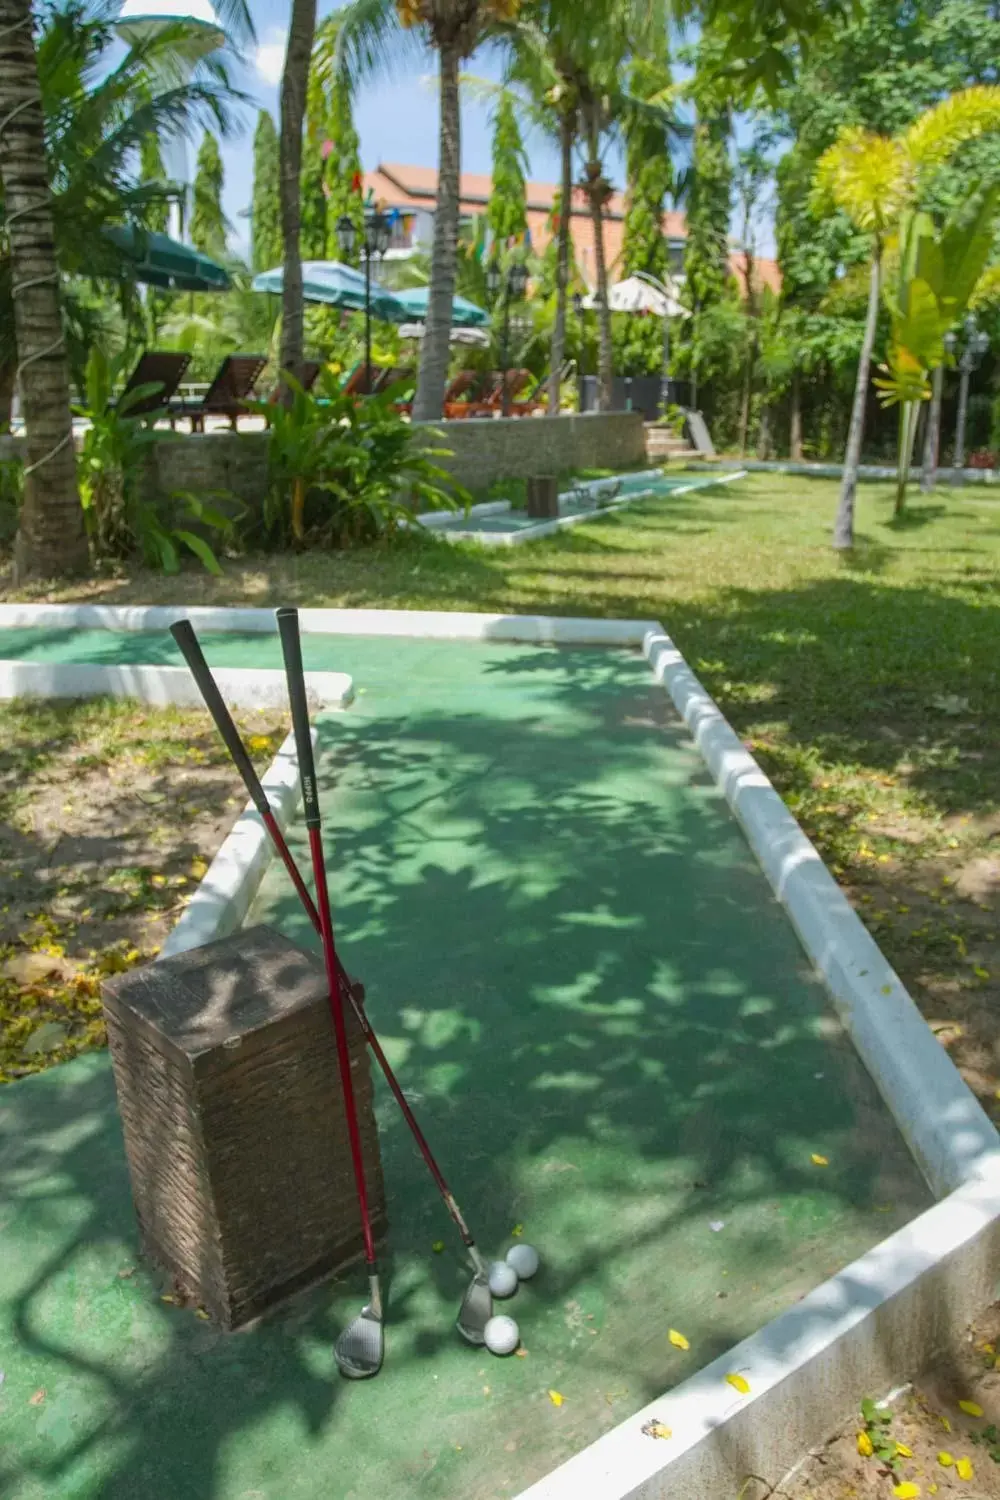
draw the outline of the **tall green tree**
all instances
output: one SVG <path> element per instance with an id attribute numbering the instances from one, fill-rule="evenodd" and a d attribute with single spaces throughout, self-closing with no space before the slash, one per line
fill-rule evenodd
<path id="1" fill-rule="evenodd" d="M 279 138 L 272 116 L 263 108 L 259 113 L 253 144 L 253 177 L 251 219 L 251 259 L 253 270 L 258 273 L 273 268 L 281 262 L 282 248 L 279 191 Z"/>
<path id="2" fill-rule="evenodd" d="M 304 357 L 304 303 L 301 242 L 301 201 L 304 128 L 311 59 L 316 25 L 316 0 L 292 0 L 288 35 L 280 92 L 279 194 L 283 253 L 282 308 L 280 363 L 283 371 L 292 372 L 301 368 Z"/>
<path id="3" fill-rule="evenodd" d="M 336 240 L 336 226 L 345 215 L 354 223 L 356 234 L 356 247 L 350 259 L 356 264 L 360 262 L 360 247 L 364 224 L 364 196 L 359 137 L 354 124 L 350 81 L 340 70 L 334 74 L 330 87 L 328 150 L 325 157 L 325 180 L 327 196 L 327 257 L 334 259 L 344 258 Z"/>
<path id="4" fill-rule="evenodd" d="M 224 184 L 224 169 L 218 141 L 210 131 L 206 131 L 198 153 L 192 195 L 192 210 L 190 230 L 192 244 L 205 254 L 218 258 L 226 253 L 227 226 L 222 204 L 222 195 Z"/>
<path id="5" fill-rule="evenodd" d="M 492 188 L 486 216 L 495 244 L 503 247 L 511 240 L 522 237 L 527 227 L 526 180 L 527 161 L 513 100 L 509 92 L 505 91 L 500 95 L 495 117 L 492 151 Z"/>
<path id="6" fill-rule="evenodd" d="M 669 95 L 671 80 L 669 65 L 665 59 L 637 59 L 632 65 L 629 86 L 634 103 L 626 107 L 623 123 L 625 144 L 627 196 L 621 268 L 626 277 L 640 271 L 665 281 L 669 275 L 669 252 L 663 224 L 666 201 L 674 186 L 674 175 L 670 152 L 670 139 L 664 118 L 650 111 L 648 105 Z"/>
<path id="7" fill-rule="evenodd" d="M 18 363 L 26 426 L 28 473 L 15 558 L 19 576 L 49 576 L 85 565 L 71 435 L 69 364 L 84 310 L 77 289 L 82 281 L 114 280 L 123 296 L 135 288 L 129 266 L 104 232 L 107 225 L 129 220 L 148 224 L 150 210 L 164 206 L 164 183 L 140 180 L 140 147 L 145 138 L 209 123 L 225 130 L 232 92 L 218 62 L 197 65 L 187 84 L 175 83 L 182 54 L 190 61 L 191 30 L 180 21 L 114 57 L 115 38 L 104 17 L 74 5 L 44 12 L 36 46 L 31 14 L 20 0 L 1 0 L 0 15 L 0 185 L 0 391 Z"/>
<path id="8" fill-rule="evenodd" d="M 340 45 L 341 17 L 337 11 L 318 25 L 310 76 L 303 190 L 303 235 L 313 258 L 345 259 L 337 238 L 337 223 L 346 216 L 352 220 L 356 231 L 354 250 L 345 258 L 355 265 L 360 264 L 364 223 L 363 179 L 359 139 L 353 122 L 352 82 L 345 69 Z M 308 202 L 310 222 L 305 221 Z"/>
<path id="9" fill-rule="evenodd" d="M 418 381 L 413 410 L 414 420 L 437 420 L 441 415 L 448 367 L 458 240 L 461 143 L 459 80 L 460 66 L 488 37 L 501 34 L 513 24 L 521 7 L 521 0 L 353 0 L 343 12 L 343 49 L 352 81 L 383 62 L 388 48 L 398 41 L 399 29 L 429 44 L 437 55 L 439 71 L 439 125 L 438 180 L 426 329 L 421 345 Z"/>
<path id="10" fill-rule="evenodd" d="M 846 551 L 854 543 L 854 509 L 866 403 L 879 306 L 884 253 L 889 235 L 898 229 L 905 213 L 921 205 L 934 183 L 935 176 L 966 144 L 1000 128 L 1000 86 L 972 86 L 941 101 L 899 134 L 889 137 L 857 127 L 845 128 L 817 164 L 815 206 L 818 212 L 834 207 L 847 214 L 856 227 L 870 237 L 870 287 L 864 339 L 859 362 L 834 535 L 834 547 Z"/>
<path id="11" fill-rule="evenodd" d="M 726 298 L 731 288 L 728 239 L 732 193 L 732 168 L 729 151 L 731 128 L 728 109 L 717 107 L 700 113 L 694 128 L 691 171 L 687 200 L 687 235 L 684 254 L 685 294 L 691 315 L 687 332 L 691 345 L 692 403 L 697 404 L 700 356 L 699 324 L 702 317 Z"/>

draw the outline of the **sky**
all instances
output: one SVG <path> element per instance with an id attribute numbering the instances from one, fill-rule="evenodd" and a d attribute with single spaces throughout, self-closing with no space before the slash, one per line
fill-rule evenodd
<path id="1" fill-rule="evenodd" d="M 363 166 L 368 170 L 385 160 L 432 167 L 437 165 L 438 104 L 435 57 L 430 52 L 414 65 L 361 87 L 355 102 L 355 123 L 360 139 Z M 245 130 L 238 138 L 222 143 L 225 177 L 224 206 L 238 244 L 245 247 L 247 232 L 245 213 L 252 196 L 252 155 L 250 144 L 258 107 L 268 108 L 278 121 L 278 92 L 284 58 L 288 8 L 287 0 L 250 0 L 257 36 L 257 47 L 251 51 L 246 69 L 239 72 L 239 82 L 254 104 L 245 114 Z M 462 106 L 462 165 L 465 170 L 489 173 L 491 165 L 491 122 L 489 101 L 474 97 L 475 91 L 465 89 Z M 532 178 L 555 182 L 559 175 L 558 151 L 540 130 L 526 132 L 525 143 Z M 467 71 L 480 78 L 499 78 L 499 59 L 482 50 L 467 66 Z M 605 165 L 615 183 L 623 186 L 624 170 L 620 151 L 612 150 Z M 772 254 L 770 225 L 765 222 L 761 228 L 760 253 Z M 320 0 L 319 19 L 339 7 Z"/>

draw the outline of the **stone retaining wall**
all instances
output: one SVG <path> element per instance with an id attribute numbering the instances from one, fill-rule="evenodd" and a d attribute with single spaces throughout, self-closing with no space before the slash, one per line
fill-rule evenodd
<path id="1" fill-rule="evenodd" d="M 594 467 L 620 468 L 645 461 L 645 436 L 642 416 L 637 411 L 599 414 L 565 415 L 557 418 L 471 419 L 438 424 L 416 424 L 415 431 L 425 430 L 425 445 L 451 449 L 453 456 L 438 462 L 468 489 L 484 490 L 496 481 Z M 214 432 L 166 438 L 149 451 L 149 494 L 165 506 L 171 491 L 230 491 L 251 511 L 260 511 L 267 489 L 267 433 Z M 0 460 L 13 455 L 20 445 L 17 440 L 0 439 Z"/>

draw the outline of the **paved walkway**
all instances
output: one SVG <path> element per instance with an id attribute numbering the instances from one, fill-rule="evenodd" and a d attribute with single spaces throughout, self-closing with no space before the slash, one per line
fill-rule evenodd
<path id="1" fill-rule="evenodd" d="M 516 1223 L 543 1254 L 543 1271 L 512 1303 L 528 1354 L 502 1362 L 464 1347 L 451 1327 L 465 1277 L 452 1229 L 384 1089 L 379 1104 L 393 1243 L 387 1360 L 380 1379 L 356 1387 L 337 1379 L 330 1344 L 361 1300 L 362 1275 L 309 1295 L 253 1332 L 229 1338 L 159 1299 L 160 1283 L 136 1263 L 130 1203 L 106 1057 L 92 1057 L 0 1091 L 0 1494 L 15 1500 L 396 1500 L 507 1497 L 705 1363 L 927 1205 L 927 1194 L 852 1050 L 843 1043 L 788 925 L 694 749 L 638 655 L 602 651 L 306 637 L 306 666 L 348 670 L 359 688 L 355 707 L 320 723 L 334 910 L 349 967 L 367 982 L 371 1015 L 485 1248 L 502 1251 Z M 136 636 L 80 636 L 67 644 L 94 659 L 173 660 L 169 642 Z M 274 867 L 253 911 L 305 943 L 312 938 Z M 221 665 L 279 664 L 273 639 L 211 637 L 208 658 Z M 686 1354 L 668 1342 L 671 1327 L 691 1341 Z"/>

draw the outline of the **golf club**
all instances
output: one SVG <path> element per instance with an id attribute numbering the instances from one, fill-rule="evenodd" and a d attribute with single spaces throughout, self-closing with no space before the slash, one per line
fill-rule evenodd
<path id="1" fill-rule="evenodd" d="M 342 1373 L 355 1380 L 376 1375 L 381 1367 L 384 1350 L 383 1317 L 380 1281 L 368 1203 L 364 1161 L 351 1072 L 349 1048 L 327 886 L 320 810 L 316 781 L 297 610 L 283 606 L 276 613 L 285 669 L 301 781 L 305 824 L 308 832 L 320 928 L 344 1103 L 370 1289 L 370 1301 L 335 1342 L 335 1358 Z"/>
<path id="2" fill-rule="evenodd" d="M 392 1093 L 401 1110 L 444 1203 L 472 1260 L 474 1275 L 461 1304 L 456 1324 L 459 1331 L 470 1344 L 483 1346 L 485 1326 L 494 1311 L 488 1284 L 488 1269 L 457 1202 L 448 1185 L 363 1008 L 363 989 L 350 980 L 338 956 L 337 963 L 341 994 L 348 999 Z M 285 867 L 304 910 L 317 933 L 322 933 L 319 914 L 282 832 L 241 737 L 210 670 L 192 625 L 185 619 L 170 626 L 171 633 L 186 662 L 219 733 Z"/>

